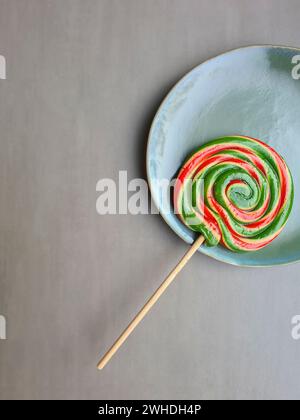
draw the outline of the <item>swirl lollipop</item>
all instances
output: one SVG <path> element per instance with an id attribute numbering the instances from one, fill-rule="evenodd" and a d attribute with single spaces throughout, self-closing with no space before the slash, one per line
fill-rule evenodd
<path id="1" fill-rule="evenodd" d="M 282 157 L 271 147 L 256 139 L 238 136 L 219 138 L 201 146 L 185 163 L 179 173 L 175 186 L 174 202 L 175 210 L 184 224 L 194 231 L 202 233 L 208 246 L 214 246 L 221 243 L 232 251 L 254 251 L 260 249 L 268 244 L 278 236 L 286 223 L 293 204 L 293 184 L 290 172 Z"/>
<path id="2" fill-rule="evenodd" d="M 98 364 L 98 369 L 102 369 L 151 308 L 204 241 L 209 246 L 215 246 L 220 243 L 235 252 L 252 251 L 261 249 L 277 237 L 283 228 L 291 211 L 293 200 L 293 183 L 288 167 L 280 155 L 269 146 L 258 140 L 247 137 L 237 136 L 231 136 L 218 139 L 205 144 L 189 157 L 179 172 L 174 189 L 174 209 L 184 224 L 192 230 L 200 234 L 188 251 L 104 356 Z"/>

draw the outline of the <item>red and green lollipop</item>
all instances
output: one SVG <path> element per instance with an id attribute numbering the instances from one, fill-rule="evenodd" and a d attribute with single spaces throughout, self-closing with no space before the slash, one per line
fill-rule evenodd
<path id="1" fill-rule="evenodd" d="M 263 248 L 279 235 L 287 221 L 293 202 L 293 181 L 289 170 L 283 158 L 272 148 L 259 140 L 242 136 L 232 136 L 216 139 L 202 146 L 194 153 L 188 159 L 180 170 L 175 186 L 174 202 L 175 210 L 183 222 L 191 229 L 202 234 L 208 246 L 214 246 L 221 243 L 232 251 L 253 251 Z"/>
<path id="2" fill-rule="evenodd" d="M 174 201 L 174 209 L 186 226 L 200 234 L 188 251 L 174 268 L 99 362 L 98 368 L 102 369 L 144 317 L 204 241 L 209 246 L 214 246 L 221 243 L 232 251 L 253 251 L 261 249 L 277 237 L 286 223 L 293 204 L 293 183 L 289 169 L 281 156 L 271 147 L 256 139 L 240 136 L 233 136 L 217 139 L 202 146 L 190 156 L 181 169 L 175 184 Z"/>

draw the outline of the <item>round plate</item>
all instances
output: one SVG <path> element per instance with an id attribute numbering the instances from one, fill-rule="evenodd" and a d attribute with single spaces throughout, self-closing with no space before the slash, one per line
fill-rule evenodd
<path id="1" fill-rule="evenodd" d="M 299 49 L 288 47 L 266 46 L 252 46 L 233 50 L 209 60 L 198 66 L 181 79 L 170 92 L 161 105 L 153 121 L 149 136 L 147 151 L 147 174 L 153 200 L 167 223 L 185 242 L 192 243 L 196 235 L 180 222 L 176 215 L 164 208 L 162 196 L 157 181 L 164 179 L 172 180 L 188 154 L 200 145 L 215 138 L 230 135 L 242 135 L 258 138 L 274 147 L 285 159 L 292 173 L 295 186 L 295 197 L 292 212 L 282 233 L 269 245 L 260 251 L 244 253 L 234 253 L 221 246 L 213 247 L 201 246 L 199 250 L 205 254 L 227 263 L 244 266 L 269 266 L 300 261 L 300 203 L 298 194 L 300 183 L 300 80 L 297 80 L 298 68 L 296 67 L 300 53 Z"/>

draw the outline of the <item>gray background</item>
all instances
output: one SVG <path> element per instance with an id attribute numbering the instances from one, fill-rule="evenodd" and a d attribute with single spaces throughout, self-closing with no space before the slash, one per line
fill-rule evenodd
<path id="1" fill-rule="evenodd" d="M 8 340 L 0 342 L 0 398 L 140 399 L 145 398 L 298 398 L 300 394 L 300 342 L 291 338 L 291 317 L 300 312 L 299 265 L 260 269 L 235 268 L 215 261 L 199 254 L 194 257 L 177 280 L 104 371 L 98 372 L 95 367 L 98 359 L 185 251 L 187 247 L 164 223 L 159 216 L 99 216 L 96 212 L 96 182 L 103 177 L 117 178 L 119 169 L 127 169 L 129 177 L 145 177 L 145 145 L 150 122 L 159 104 L 174 82 L 195 65 L 214 55 L 239 46 L 264 43 L 300 45 L 300 1 L 130 0 L 61 0 L 49 1 L 27 0 L 0 0 L 0 54 L 6 55 L 8 79 L 0 82 L 0 276 L 0 313 L 6 316 Z"/>

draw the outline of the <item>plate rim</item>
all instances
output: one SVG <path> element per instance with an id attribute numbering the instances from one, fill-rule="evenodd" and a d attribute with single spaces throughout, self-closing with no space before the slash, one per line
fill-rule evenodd
<path id="1" fill-rule="evenodd" d="M 263 48 L 286 49 L 298 51 L 300 52 L 300 47 L 295 47 L 286 45 L 264 44 L 251 44 L 231 49 L 219 54 L 213 56 L 194 66 L 183 75 L 169 90 L 162 100 L 152 120 L 146 143 L 146 170 L 147 180 L 151 194 L 151 198 L 164 221 L 177 236 L 186 243 L 192 244 L 194 241 L 185 241 L 177 231 L 169 223 L 165 215 L 161 210 L 154 193 L 154 188 L 152 179 L 150 175 L 150 168 L 149 147 L 154 128 L 155 126 L 161 110 L 169 98 L 169 97 L 179 84 L 194 71 L 201 66 L 215 59 L 237 51 L 255 48 Z M 228 261 L 227 259 L 208 254 L 203 247 L 200 246 L 197 251 L 213 259 L 233 266 L 249 268 L 265 268 L 277 266 L 284 266 L 298 263 L 300 261 L 300 257 L 294 260 L 281 262 L 277 262 L 272 264 L 246 264 L 233 261 Z"/>

